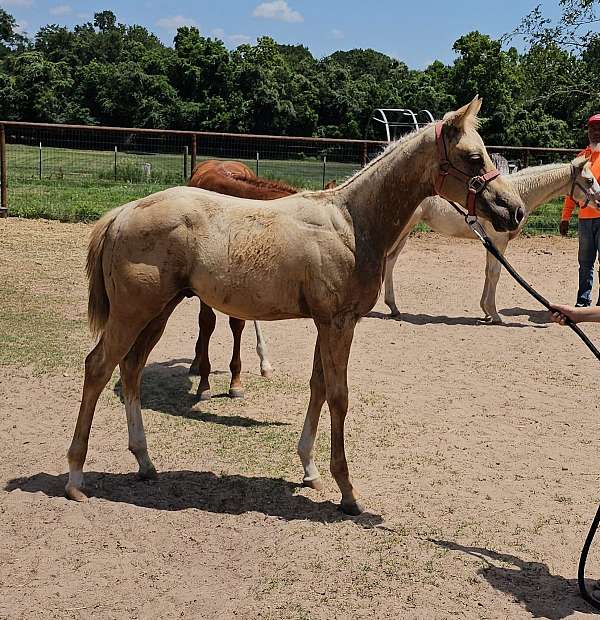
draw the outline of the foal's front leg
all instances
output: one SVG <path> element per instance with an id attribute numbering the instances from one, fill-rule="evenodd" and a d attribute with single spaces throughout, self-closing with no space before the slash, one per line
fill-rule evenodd
<path id="1" fill-rule="evenodd" d="M 355 316 L 336 317 L 330 324 L 318 324 L 320 348 L 325 383 L 326 397 L 331 417 L 331 451 L 330 470 L 340 489 L 342 496 L 340 507 L 344 513 L 355 516 L 360 514 L 364 510 L 358 502 L 356 492 L 351 482 L 345 453 L 344 438 L 344 424 L 348 406 L 347 366 L 356 320 Z"/>

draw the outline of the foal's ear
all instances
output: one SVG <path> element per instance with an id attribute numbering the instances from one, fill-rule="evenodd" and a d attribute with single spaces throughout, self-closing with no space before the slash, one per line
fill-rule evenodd
<path id="1" fill-rule="evenodd" d="M 478 122 L 477 116 L 482 104 L 482 100 L 477 94 L 471 102 L 455 111 L 449 112 L 443 117 L 444 125 L 451 126 L 461 131 L 464 131 L 469 128 L 477 128 Z"/>

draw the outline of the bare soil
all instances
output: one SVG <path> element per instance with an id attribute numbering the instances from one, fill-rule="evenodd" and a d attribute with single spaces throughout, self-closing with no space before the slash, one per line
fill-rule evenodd
<path id="1" fill-rule="evenodd" d="M 503 274 L 497 295 L 505 326 L 481 325 L 478 304 L 483 281 L 483 249 L 476 243 L 426 234 L 412 238 L 396 269 L 397 297 L 404 321 L 388 320 L 382 299 L 357 328 L 349 367 L 350 405 L 347 429 L 349 464 L 368 513 L 354 519 L 337 511 L 338 491 L 328 472 L 329 418 L 323 411 L 317 457 L 326 485 L 321 492 L 300 488 L 302 470 L 295 449 L 305 412 L 315 332 L 312 322 L 299 319 L 263 325 L 276 375 L 271 382 L 260 378 L 253 331 L 249 326 L 243 338 L 245 400 L 226 398 L 231 340 L 225 320 L 220 316 L 212 343 L 213 391 L 221 396 L 200 404 L 195 397 L 198 380 L 187 375 L 196 335 L 197 300 L 186 300 L 175 312 L 143 375 L 143 403 L 150 453 L 161 474 L 156 483 L 136 480 L 134 457 L 127 452 L 126 426 L 117 371 L 101 398 L 96 412 L 86 467 L 90 501 L 80 505 L 63 498 L 67 453 L 80 397 L 83 359 L 91 344 L 85 325 L 86 286 L 83 274 L 88 226 L 9 218 L 0 222 L 0 618 L 292 618 L 579 618 L 592 612 L 576 592 L 578 554 L 598 500 L 600 427 L 597 362 L 570 330 L 551 324 L 536 302 Z M 574 302 L 577 278 L 576 239 L 532 238 L 513 241 L 507 256 L 519 272 L 551 300 Z M 600 553 L 593 550 L 587 574 L 600 578 Z M 600 325 L 584 326 L 592 339 L 600 342 Z"/>

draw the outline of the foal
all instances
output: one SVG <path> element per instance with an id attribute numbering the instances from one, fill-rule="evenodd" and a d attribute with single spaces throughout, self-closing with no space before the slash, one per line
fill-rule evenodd
<path id="1" fill-rule="evenodd" d="M 385 258 L 421 200 L 437 191 L 450 200 L 466 204 L 470 212 L 490 219 L 497 230 L 516 230 L 524 214 L 522 202 L 511 185 L 496 174 L 475 125 L 481 102 L 477 97 L 471 103 L 394 144 L 334 191 L 304 192 L 274 201 L 249 201 L 189 187 L 172 188 L 116 208 L 101 218 L 93 229 L 88 250 L 87 271 L 89 282 L 88 318 L 93 332 L 101 337 L 86 359 L 83 392 L 73 439 L 68 452 L 69 478 L 65 489 L 69 498 L 85 501 L 83 470 L 96 403 L 118 363 L 120 367 L 129 436 L 129 447 L 136 458 L 141 477 L 156 477 L 156 471 L 149 457 L 141 413 L 140 375 L 151 350 L 157 343 L 174 308 L 190 292 L 221 312 L 247 320 L 314 319 L 317 331 L 308 409 L 298 449 L 304 470 L 304 485 L 317 488 L 323 485 L 314 459 L 314 444 L 322 405 L 327 401 L 331 418 L 330 470 L 341 492 L 341 510 L 357 516 L 362 510 L 350 478 L 345 452 L 344 427 L 348 406 L 347 366 L 356 323 L 376 304 L 383 278 Z"/>

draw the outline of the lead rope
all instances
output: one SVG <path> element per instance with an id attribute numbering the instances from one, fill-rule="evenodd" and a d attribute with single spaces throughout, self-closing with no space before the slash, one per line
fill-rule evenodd
<path id="1" fill-rule="evenodd" d="M 515 280 L 548 310 L 553 311 L 550 303 L 540 294 L 531 287 L 513 268 L 495 246 L 477 219 L 465 213 L 456 203 L 448 201 L 451 206 L 464 217 L 467 224 L 475 234 L 482 242 L 487 251 L 491 253 L 505 268 Z M 585 601 L 597 610 L 600 610 L 600 600 L 595 599 L 587 590 L 585 582 L 585 569 L 588 553 L 600 523 L 600 506 L 599 506 L 587 536 L 581 552 L 578 568 L 578 584 L 581 596 Z M 600 361 L 600 352 L 578 326 L 572 320 L 567 318 L 565 324 L 569 327 L 580 337 L 596 358 Z"/>

